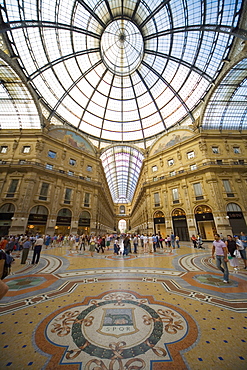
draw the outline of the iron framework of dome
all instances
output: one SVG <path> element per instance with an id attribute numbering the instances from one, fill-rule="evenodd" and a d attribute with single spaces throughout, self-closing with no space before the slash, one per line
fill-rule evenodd
<path id="1" fill-rule="evenodd" d="M 247 32 L 239 27 L 243 0 L 165 0 L 161 1 L 151 0 L 54 0 L 22 0 L 1 0 L 1 33 L 8 37 L 0 39 L 0 49 L 5 50 L 5 40 L 8 45 L 8 55 L 18 63 L 25 78 L 20 78 L 7 62 L 0 59 L 0 95 L 1 109 L 0 116 L 2 128 L 40 128 L 40 111 L 53 125 L 69 125 L 82 132 L 99 148 L 103 150 L 101 157 L 114 202 L 126 203 L 132 200 L 144 155 L 138 149 L 148 148 L 155 139 L 170 128 L 185 121 L 186 125 L 195 121 L 195 110 L 215 82 L 229 54 L 235 37 L 247 40 Z M 246 91 L 245 66 L 240 63 L 223 81 L 212 97 L 205 112 L 202 128 L 222 129 L 226 128 L 245 127 L 246 111 L 243 97 Z M 231 119 L 232 113 L 237 109 L 240 122 Z M 217 100 L 226 105 L 223 112 Z M 231 84 L 231 89 L 225 83 L 228 79 Z M 31 90 L 25 86 L 25 79 Z"/>
<path id="2" fill-rule="evenodd" d="M 84 132 L 102 147 L 104 142 L 142 142 L 143 147 L 147 146 L 148 139 L 156 136 L 187 117 L 194 122 L 193 110 L 205 95 L 218 75 L 232 43 L 234 36 L 242 37 L 242 31 L 237 28 L 239 20 L 242 1 L 174 0 L 155 1 L 149 0 L 136 1 L 94 0 L 57 0 L 52 2 L 48 0 L 37 1 L 23 0 L 22 5 L 16 0 L 2 0 L 1 14 L 4 22 L 1 32 L 6 32 L 12 45 L 13 55 L 17 56 L 18 60 L 29 83 L 38 94 L 44 115 L 54 124 L 67 123 Z"/>

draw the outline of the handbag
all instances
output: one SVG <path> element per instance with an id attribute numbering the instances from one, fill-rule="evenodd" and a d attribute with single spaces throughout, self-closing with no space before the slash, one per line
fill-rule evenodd
<path id="1" fill-rule="evenodd" d="M 235 254 L 233 255 L 237 258 L 241 258 L 241 255 L 238 249 L 236 249 L 233 254 Z"/>

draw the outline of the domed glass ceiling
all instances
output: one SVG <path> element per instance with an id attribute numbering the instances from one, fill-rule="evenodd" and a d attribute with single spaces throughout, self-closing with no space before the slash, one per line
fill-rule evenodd
<path id="1" fill-rule="evenodd" d="M 2 32 L 6 32 L 11 43 L 13 55 L 17 57 L 29 84 L 35 88 L 47 118 L 55 124 L 67 123 L 84 132 L 101 146 L 101 142 L 127 143 L 140 141 L 144 143 L 187 117 L 193 122 L 193 110 L 205 95 L 218 75 L 235 36 L 241 37 L 241 30 L 237 29 L 242 1 L 238 0 L 165 0 L 161 1 L 153 0 L 53 0 L 24 0 L 20 2 L 16 0 L 1 0 L 2 4 L 1 12 L 3 19 Z"/>

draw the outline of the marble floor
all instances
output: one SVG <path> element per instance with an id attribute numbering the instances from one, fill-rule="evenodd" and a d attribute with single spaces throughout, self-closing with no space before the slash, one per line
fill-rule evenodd
<path id="1" fill-rule="evenodd" d="M 172 250 L 162 249 L 155 253 L 143 254 L 140 247 L 137 255 L 131 254 L 126 257 L 113 255 L 113 247 L 104 253 L 95 253 L 93 259 L 88 251 L 71 251 L 67 246 L 43 249 L 39 265 L 31 265 L 32 250 L 26 264 L 22 266 L 17 253 L 11 274 L 5 280 L 9 287 L 9 292 L 0 302 L 0 369 L 71 369 L 99 370 L 184 369 L 202 370 L 213 369 L 235 370 L 247 369 L 247 273 L 240 260 L 240 269 L 236 274 L 230 269 L 230 284 L 224 284 L 222 274 L 215 266 L 215 261 L 211 259 L 211 244 L 202 250 L 193 249 L 188 243 L 181 243 L 181 248 Z"/>

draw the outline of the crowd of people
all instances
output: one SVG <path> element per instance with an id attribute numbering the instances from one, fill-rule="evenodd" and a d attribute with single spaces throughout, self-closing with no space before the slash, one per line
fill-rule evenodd
<path id="1" fill-rule="evenodd" d="M 0 280 L 2 280 L 10 273 L 11 265 L 15 258 L 21 258 L 21 264 L 26 264 L 29 255 L 29 251 L 33 249 L 32 258 L 32 264 L 38 264 L 42 248 L 46 249 L 66 246 L 71 253 L 80 253 L 88 250 L 93 258 L 95 252 L 100 253 L 104 253 L 113 245 L 113 252 L 115 256 L 127 256 L 131 253 L 135 254 L 140 253 L 148 254 L 166 248 L 166 252 L 170 252 L 177 247 L 180 248 L 179 236 L 174 234 L 168 235 L 164 238 L 159 232 L 155 234 L 124 234 L 88 235 L 84 234 L 80 235 L 56 235 L 52 236 L 48 235 L 13 235 L 2 237 L 0 244 Z M 242 259 L 244 263 L 244 269 L 247 269 L 246 251 L 247 245 L 247 237 L 243 231 L 241 234 L 232 236 L 227 234 L 226 240 L 222 234 L 215 234 L 212 251 L 212 258 L 216 258 L 216 267 L 224 273 L 224 283 L 229 283 L 229 272 L 227 263 L 229 262 L 236 273 L 239 268 L 239 260 Z M 200 234 L 191 236 L 191 241 L 194 248 L 204 249 L 201 237 Z"/>

